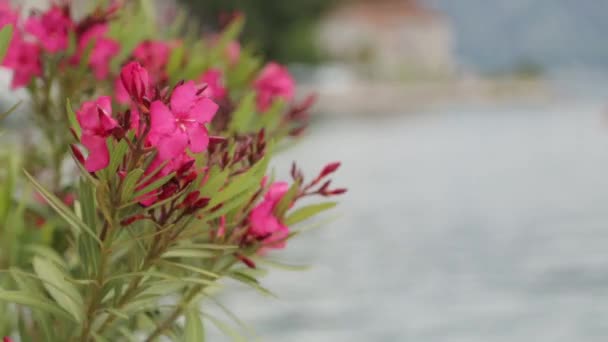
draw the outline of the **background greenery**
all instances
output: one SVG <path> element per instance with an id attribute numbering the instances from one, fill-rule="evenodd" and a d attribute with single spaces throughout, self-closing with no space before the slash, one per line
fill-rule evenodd
<path id="1" fill-rule="evenodd" d="M 220 25 L 220 14 L 239 11 L 246 15 L 247 21 L 244 35 L 245 41 L 256 41 L 256 48 L 268 58 L 284 63 L 291 62 L 314 63 L 320 61 L 323 57 L 316 45 L 315 32 L 317 23 L 324 13 L 339 0 L 265 0 L 261 1 L 243 0 L 180 0 L 201 23 L 205 28 L 215 28 Z"/>

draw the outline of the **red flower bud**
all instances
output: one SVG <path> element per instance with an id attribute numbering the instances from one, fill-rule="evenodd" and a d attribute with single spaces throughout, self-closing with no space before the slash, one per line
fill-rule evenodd
<path id="1" fill-rule="evenodd" d="M 122 226 L 127 226 L 133 224 L 134 222 L 145 218 L 145 216 L 140 214 L 138 214 L 125 219 L 120 222 Z"/>
<path id="2" fill-rule="evenodd" d="M 256 266 L 254 262 L 250 259 L 246 257 L 239 254 L 235 254 L 235 257 L 242 262 L 248 267 L 254 269 L 256 268 Z"/>
<path id="3" fill-rule="evenodd" d="M 162 190 L 158 197 L 159 197 L 160 200 L 164 200 L 172 196 L 178 191 L 178 187 L 177 184 L 173 183 L 168 183 L 170 184 L 165 185 Z"/>
<path id="4" fill-rule="evenodd" d="M 293 129 L 289 131 L 289 136 L 293 137 L 297 137 L 301 136 L 304 131 L 305 131 L 307 127 L 308 126 L 304 125 Z"/>
<path id="5" fill-rule="evenodd" d="M 198 175 L 196 171 L 192 171 L 184 176 L 183 177 L 181 180 L 184 187 L 186 186 L 195 180 L 198 176 Z"/>
<path id="6" fill-rule="evenodd" d="M 339 195 L 343 194 L 347 192 L 347 189 L 343 188 L 338 188 L 340 189 L 337 189 L 323 193 L 324 196 L 328 196 Z"/>
<path id="7" fill-rule="evenodd" d="M 85 163 L 85 159 L 83 155 L 79 149 L 74 145 L 70 145 L 70 147 L 74 156 L 79 163 L 83 164 Z"/>
<path id="8" fill-rule="evenodd" d="M 334 162 L 327 164 L 320 173 L 318 177 L 319 179 L 322 178 L 323 178 L 330 174 L 334 172 L 340 167 L 341 163 L 339 162 Z"/>
<path id="9" fill-rule="evenodd" d="M 210 200 L 210 198 L 206 197 L 205 198 L 201 198 L 196 201 L 193 205 L 192 207 L 198 210 L 199 209 L 201 209 L 205 207 L 209 204 Z"/>
<path id="10" fill-rule="evenodd" d="M 198 199 L 200 195 L 200 191 L 197 190 L 197 191 L 192 192 L 187 195 L 181 205 L 183 207 L 191 207 Z"/>
<path id="11" fill-rule="evenodd" d="M 149 85 L 149 76 L 147 70 L 141 66 L 138 62 L 131 62 L 122 68 L 120 75 L 121 81 L 125 89 L 132 99 L 137 102 L 141 102 L 141 101 L 146 94 L 147 89 Z"/>
<path id="12" fill-rule="evenodd" d="M 190 160 L 181 165 L 180 167 L 177 171 L 176 174 L 179 176 L 183 175 L 185 173 L 190 170 L 190 168 L 194 165 L 195 161 L 196 160 Z"/>

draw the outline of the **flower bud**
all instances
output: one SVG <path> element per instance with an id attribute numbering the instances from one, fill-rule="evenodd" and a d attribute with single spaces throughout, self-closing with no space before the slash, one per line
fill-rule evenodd
<path id="1" fill-rule="evenodd" d="M 248 267 L 254 269 L 256 268 L 256 266 L 254 262 L 250 259 L 240 254 L 235 254 L 235 257 L 242 262 Z"/>
<path id="2" fill-rule="evenodd" d="M 330 174 L 334 172 L 340 167 L 341 163 L 339 162 L 334 162 L 327 164 L 320 173 L 318 177 L 319 179 L 322 178 L 323 178 Z"/>
<path id="3" fill-rule="evenodd" d="M 207 206 L 210 201 L 210 198 L 206 197 L 205 197 L 197 200 L 193 205 L 193 207 L 197 209 L 201 209 Z"/>
<path id="4" fill-rule="evenodd" d="M 172 196 L 179 190 L 177 184 L 173 183 L 168 183 L 170 184 L 165 185 L 162 190 L 158 197 L 159 197 L 160 200 L 164 200 L 171 197 Z"/>
<path id="5" fill-rule="evenodd" d="M 197 191 L 192 192 L 187 195 L 181 205 L 183 207 L 191 207 L 198 199 L 200 195 L 200 191 L 197 190 Z"/>
<path id="6" fill-rule="evenodd" d="M 123 220 L 120 222 L 122 226 L 127 226 L 133 224 L 134 222 L 142 219 L 145 218 L 144 215 L 138 214 L 140 215 L 135 215 L 127 218 Z"/>
<path id="7" fill-rule="evenodd" d="M 120 78 L 125 89 L 132 99 L 137 102 L 141 102 L 146 93 L 149 83 L 149 76 L 147 70 L 141 66 L 138 62 L 131 62 L 122 68 L 120 75 Z"/>
<path id="8" fill-rule="evenodd" d="M 72 144 L 70 147 L 75 158 L 79 163 L 83 164 L 85 163 L 85 159 L 82 153 L 76 146 Z"/>

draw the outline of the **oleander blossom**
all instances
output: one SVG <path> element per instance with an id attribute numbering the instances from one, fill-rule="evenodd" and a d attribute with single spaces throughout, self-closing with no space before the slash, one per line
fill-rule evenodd
<path id="1" fill-rule="evenodd" d="M 69 32 L 75 27 L 69 15 L 67 7 L 62 8 L 54 4 L 49 10 L 39 15 L 30 16 L 25 23 L 25 31 L 36 37 L 44 50 L 52 53 L 64 50 L 68 47 L 69 36 Z"/>
<path id="2" fill-rule="evenodd" d="M 89 44 L 94 44 L 91 50 L 88 63 L 97 79 L 102 80 L 106 78 L 109 72 L 110 61 L 120 52 L 120 44 L 117 42 L 107 37 L 108 25 L 107 23 L 101 23 L 90 26 L 79 38 L 78 47 L 78 54 L 72 59 L 72 63 L 75 64 L 79 63 Z"/>
<path id="3" fill-rule="evenodd" d="M 267 111 L 275 100 L 282 99 L 288 102 L 293 99 L 295 90 L 295 81 L 289 72 L 286 67 L 274 62 L 269 62 L 262 70 L 254 83 L 254 87 L 257 92 L 257 106 L 259 111 L 263 112 Z"/>
<path id="4" fill-rule="evenodd" d="M 42 63 L 40 57 L 40 48 L 35 44 L 25 41 L 17 31 L 12 38 L 2 65 L 14 71 L 11 83 L 11 89 L 17 89 L 23 87 L 29 84 L 32 78 L 42 75 Z"/>
<path id="5" fill-rule="evenodd" d="M 18 12 L 12 9 L 11 4 L 10 6 L 10 1 L 6 0 L 0 0 L 0 29 L 7 25 L 11 25 L 16 26 L 19 16 Z"/>
<path id="6" fill-rule="evenodd" d="M 89 154 L 84 163 L 85 169 L 90 172 L 95 172 L 104 168 L 109 164 L 109 153 L 106 141 L 111 134 L 113 129 L 118 126 L 117 121 L 111 116 L 112 110 L 110 97 L 104 96 L 94 101 L 85 102 L 76 113 L 77 119 L 82 129 L 82 134 L 80 140 L 83 146 L 87 148 Z"/>
<path id="7" fill-rule="evenodd" d="M 285 247 L 287 238 L 289 234 L 289 228 L 284 224 L 280 218 L 275 215 L 274 211 L 276 207 L 288 190 L 290 186 L 285 182 L 276 182 L 271 184 L 261 203 L 258 204 L 251 212 L 249 218 L 250 225 L 248 232 L 250 236 L 262 241 L 265 248 L 281 249 Z"/>
<path id="8" fill-rule="evenodd" d="M 137 103 L 141 102 L 143 98 L 147 95 L 150 84 L 148 71 L 137 62 L 130 62 L 122 68 L 116 88 L 116 99 L 121 103 L 127 103 L 131 99 Z"/>
<path id="9" fill-rule="evenodd" d="M 132 56 L 134 60 L 138 62 L 149 71 L 152 82 L 156 84 L 159 83 L 163 83 L 167 78 L 167 74 L 166 69 L 169 59 L 171 47 L 170 44 L 164 41 L 148 40 L 140 43 L 133 51 Z"/>
<path id="10" fill-rule="evenodd" d="M 209 142 L 208 132 L 205 125 L 211 121 L 218 109 L 218 105 L 208 98 L 202 95 L 192 80 L 176 87 L 173 91 L 168 105 L 158 99 L 150 104 L 150 130 L 148 137 L 149 144 L 157 148 L 159 158 L 164 161 L 177 157 L 188 148 L 191 152 L 196 153 L 205 151 Z"/>
<path id="11" fill-rule="evenodd" d="M 223 74 L 221 70 L 213 68 L 208 70 L 201 76 L 200 80 L 204 83 L 206 87 L 202 94 L 206 96 L 216 100 L 220 100 L 225 98 L 227 94 L 227 90 L 224 85 L 223 78 Z"/>

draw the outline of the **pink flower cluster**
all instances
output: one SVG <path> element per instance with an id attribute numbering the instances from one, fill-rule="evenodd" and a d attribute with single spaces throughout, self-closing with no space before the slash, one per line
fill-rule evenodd
<path id="1" fill-rule="evenodd" d="M 67 59 L 60 61 L 60 67 L 64 67 L 66 63 L 73 65 L 79 64 L 85 52 L 92 43 L 88 63 L 97 79 L 105 79 L 109 72 L 109 63 L 113 57 L 117 55 L 121 46 L 115 41 L 107 37 L 108 26 L 106 17 L 92 19 L 86 18 L 78 23 L 71 19 L 69 6 L 54 4 L 47 10 L 41 13 L 35 12 L 27 18 L 23 24 L 19 21 L 19 10 L 11 8 L 7 0 L 0 3 L 0 28 L 10 24 L 14 27 L 14 33 L 5 58 L 1 64 L 14 71 L 11 88 L 18 88 L 28 85 L 33 77 L 42 76 L 44 56 L 60 54 Z M 69 45 L 70 34 L 75 34 L 77 47 L 71 56 L 65 56 Z"/>
<path id="2" fill-rule="evenodd" d="M 263 199 L 251 212 L 249 218 L 250 224 L 249 235 L 262 242 L 265 248 L 284 248 L 286 244 L 286 240 L 289 234 L 289 229 L 274 212 L 278 204 L 289 189 L 288 183 L 284 182 L 274 182 L 269 188 Z"/>
<path id="3" fill-rule="evenodd" d="M 111 116 L 110 97 L 102 97 L 94 101 L 85 102 L 77 112 L 77 118 L 82 128 L 81 142 L 87 149 L 89 153 L 85 161 L 85 168 L 90 172 L 96 172 L 106 167 L 109 162 L 108 150 L 106 141 L 117 128 L 123 131 L 133 130 L 142 141 L 146 149 L 153 148 L 158 152 L 149 172 L 154 171 L 159 165 L 166 164 L 159 176 L 168 174 L 179 169 L 186 164 L 191 164 L 192 158 L 188 153 L 199 153 L 205 151 L 209 143 L 209 136 L 206 126 L 213 118 L 218 107 L 211 99 L 204 95 L 204 89 L 200 88 L 192 81 L 179 84 L 169 94 L 161 94 L 151 85 L 148 71 L 136 62 L 132 62 L 123 67 L 120 76 L 120 82 L 126 94 L 132 103 L 128 126 L 119 127 L 118 121 Z"/>
<path id="4" fill-rule="evenodd" d="M 288 70 L 284 67 L 274 62 L 270 62 L 264 67 L 254 83 L 254 87 L 257 92 L 257 106 L 259 111 L 263 112 L 267 111 L 276 99 L 282 99 L 288 102 L 293 99 L 295 91 L 295 82 Z"/>

